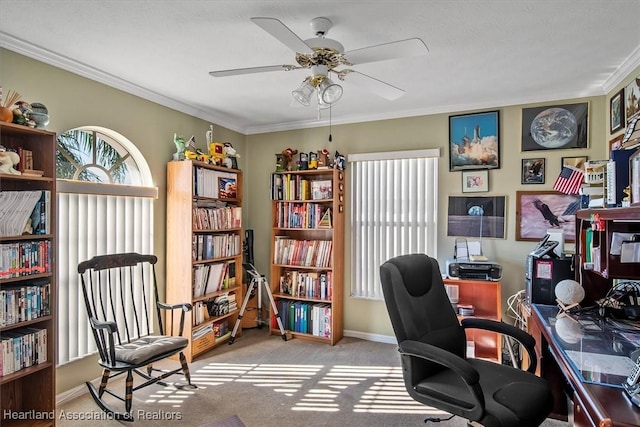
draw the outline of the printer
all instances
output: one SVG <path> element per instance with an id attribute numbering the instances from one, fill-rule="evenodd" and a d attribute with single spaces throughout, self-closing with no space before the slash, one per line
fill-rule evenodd
<path id="1" fill-rule="evenodd" d="M 455 278 L 473 280 L 499 281 L 502 276 L 502 267 L 496 263 L 488 261 L 478 261 L 456 260 L 447 260 L 447 275 L 451 278 Z"/>

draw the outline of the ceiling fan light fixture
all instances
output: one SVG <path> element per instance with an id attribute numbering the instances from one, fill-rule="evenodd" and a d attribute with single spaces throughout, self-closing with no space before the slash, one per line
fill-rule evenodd
<path id="1" fill-rule="evenodd" d="M 331 105 L 338 101 L 341 97 L 343 93 L 343 89 L 340 85 L 333 83 L 327 76 L 321 83 L 318 88 L 320 99 L 325 103 Z"/>
<path id="2" fill-rule="evenodd" d="M 311 97 L 315 89 L 313 85 L 306 78 L 302 83 L 298 89 L 292 91 L 293 98 L 301 104 L 305 106 L 309 106 Z"/>

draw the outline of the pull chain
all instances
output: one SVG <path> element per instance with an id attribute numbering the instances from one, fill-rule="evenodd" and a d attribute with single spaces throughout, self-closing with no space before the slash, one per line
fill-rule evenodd
<path id="1" fill-rule="evenodd" d="M 329 122 L 330 126 L 330 129 L 328 141 L 331 142 L 332 142 L 331 124 L 332 124 L 332 107 L 330 104 L 329 108 L 329 112 L 330 118 Z"/>

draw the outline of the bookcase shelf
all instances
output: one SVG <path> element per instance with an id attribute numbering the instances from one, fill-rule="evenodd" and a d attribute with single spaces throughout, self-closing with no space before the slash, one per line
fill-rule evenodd
<path id="1" fill-rule="evenodd" d="M 13 345 L 13 351 L 3 355 L 0 372 L 0 407 L 2 411 L 0 425 L 34 425 L 55 426 L 55 417 L 40 421 L 11 419 L 11 413 L 36 413 L 40 415 L 52 414 L 55 409 L 55 365 L 57 344 L 56 277 L 56 210 L 55 205 L 56 183 L 56 133 L 0 121 L 0 140 L 2 145 L 11 151 L 30 150 L 33 154 L 33 168 L 42 171 L 42 176 L 0 174 L 0 192 L 18 192 L 25 197 L 28 191 L 47 193 L 50 198 L 38 202 L 43 208 L 40 218 L 47 221 L 48 229 L 41 230 L 44 234 L 19 234 L 0 237 L 0 245 L 3 251 L 28 246 L 32 241 L 30 262 L 22 260 L 17 251 L 9 258 L 27 271 L 19 273 L 0 267 L 0 305 L 4 306 L 3 316 L 8 316 L 8 310 L 21 317 L 12 319 L 7 325 L 8 317 L 3 318 L 0 329 L 1 339 L 0 353 Z M 26 309 L 18 310 L 11 299 L 33 297 L 30 301 L 45 305 L 27 307 L 31 310 L 31 318 L 25 317 Z M 29 359 L 29 363 L 15 364 L 16 350 L 22 344 L 32 349 L 22 359 Z M 32 293 L 37 286 L 47 286 L 47 292 L 36 297 Z M 36 265 L 46 271 L 26 273 Z M 44 312 L 39 315 L 33 313 L 41 308 Z M 35 264 L 36 259 L 45 262 L 41 265 Z M 36 248 L 42 249 L 46 247 L 47 251 L 36 252 Z"/>
<path id="2" fill-rule="evenodd" d="M 192 160 L 168 162 L 167 169 L 167 260 L 166 298 L 168 303 L 191 303 L 194 309 L 186 314 L 184 334 L 191 342 L 184 352 L 188 362 L 227 341 L 225 334 L 216 338 L 213 325 L 226 322 L 228 330 L 232 329 L 238 317 L 243 292 L 242 281 L 242 253 L 243 237 L 241 223 L 242 189 L 242 171 L 215 166 Z M 209 308 L 226 296 L 230 301 L 228 311 L 221 315 L 209 313 Z M 224 183 L 235 183 L 235 197 L 221 197 L 228 195 L 227 188 L 219 187 Z M 199 334 L 202 328 L 212 328 L 203 335 Z M 212 280 L 220 273 L 220 280 Z M 236 335 L 243 333 L 240 327 Z"/>
<path id="3" fill-rule="evenodd" d="M 344 264 L 344 221 L 345 171 L 331 169 L 273 172 L 271 179 L 272 214 L 270 286 L 285 328 L 295 338 L 334 345 L 343 337 L 343 286 Z M 270 332 L 275 335 L 281 335 L 272 313 Z"/>

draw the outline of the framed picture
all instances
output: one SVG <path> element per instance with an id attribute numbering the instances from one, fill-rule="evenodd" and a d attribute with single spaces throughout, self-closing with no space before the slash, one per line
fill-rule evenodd
<path id="1" fill-rule="evenodd" d="M 569 195 L 553 191 L 516 191 L 516 241 L 538 241 L 546 235 L 548 230 L 562 230 L 566 242 L 575 242 L 575 213 L 580 207 L 581 195 Z"/>
<path id="2" fill-rule="evenodd" d="M 577 103 L 542 107 L 526 108 L 522 110 L 522 151 L 577 148 L 587 148 L 588 134 L 588 103 Z"/>
<path id="3" fill-rule="evenodd" d="M 624 136 L 625 135 L 621 134 L 614 138 L 609 141 L 609 154 L 610 154 L 609 158 L 611 158 L 611 152 L 617 150 L 622 149 L 622 140 Z"/>
<path id="4" fill-rule="evenodd" d="M 237 187 L 236 178 L 220 177 L 218 179 L 218 197 L 222 199 L 233 199 L 237 198 Z"/>
<path id="5" fill-rule="evenodd" d="M 626 119 L 628 124 L 630 119 L 640 113 L 640 75 L 634 79 L 625 87 L 624 91 L 625 101 Z"/>
<path id="6" fill-rule="evenodd" d="M 624 127 L 625 119 L 625 107 L 624 88 L 610 98 L 610 135 L 616 132 Z"/>
<path id="7" fill-rule="evenodd" d="M 583 169 L 584 171 L 585 165 L 588 159 L 588 156 L 572 156 L 570 157 L 562 157 L 561 162 L 561 168 L 565 166 L 571 166 L 579 169 Z"/>
<path id="8" fill-rule="evenodd" d="M 462 171 L 462 193 L 477 192 L 485 192 L 489 191 L 488 170 L 482 171 Z"/>
<path id="9" fill-rule="evenodd" d="M 449 149 L 450 171 L 493 169 L 500 167 L 499 158 L 499 111 L 449 116 Z"/>
<path id="10" fill-rule="evenodd" d="M 447 231 L 448 236 L 466 237 L 505 238 L 505 220 L 506 196 L 450 196 L 448 200 L 448 208 Z"/>
<path id="11" fill-rule="evenodd" d="M 521 184 L 544 184 L 545 180 L 545 158 L 528 158 L 522 159 L 521 176 Z"/>

